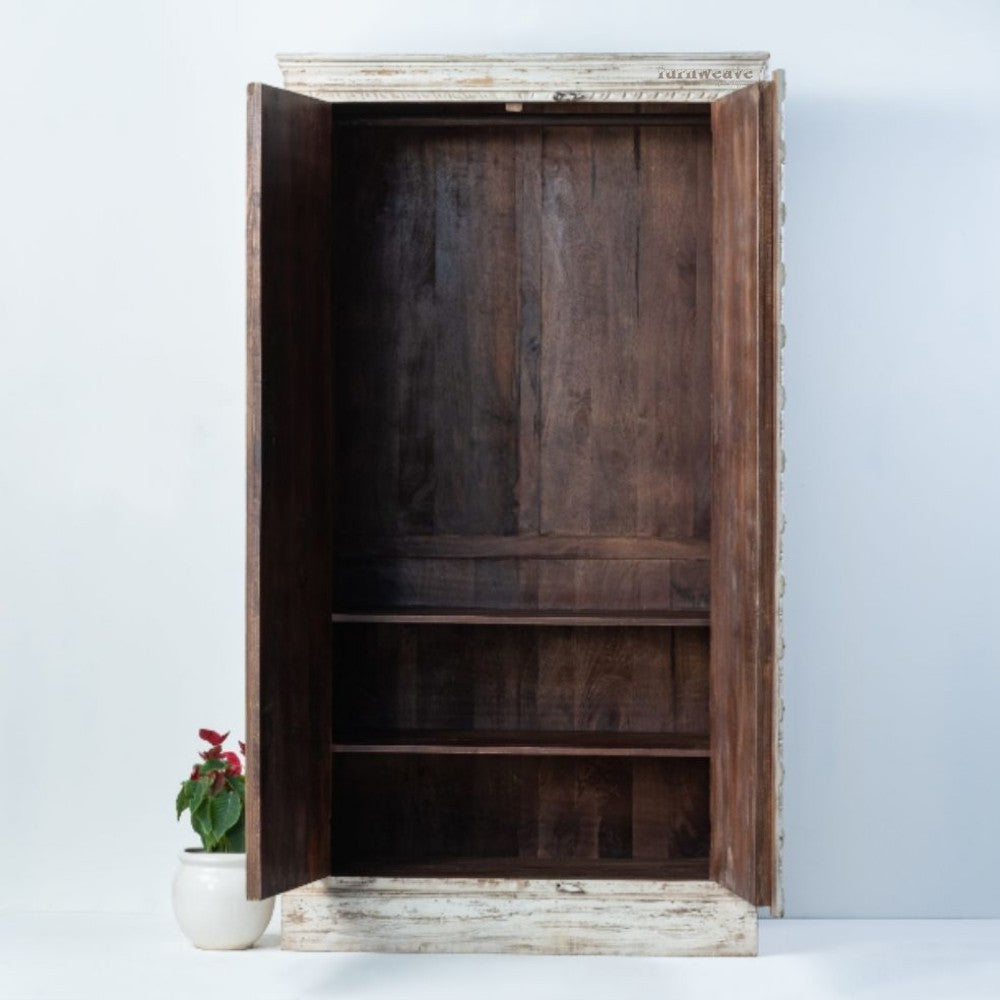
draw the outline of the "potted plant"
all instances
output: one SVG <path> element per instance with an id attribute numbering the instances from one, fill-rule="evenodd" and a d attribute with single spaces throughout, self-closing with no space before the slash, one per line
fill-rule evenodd
<path id="1" fill-rule="evenodd" d="M 188 810 L 193 828 L 201 840 L 202 847 L 183 850 L 173 884 L 173 905 L 180 928 L 197 948 L 216 950 L 233 950 L 251 947 L 265 930 L 273 911 L 274 900 L 250 901 L 246 897 L 245 816 L 245 780 L 242 761 L 235 751 L 223 749 L 229 733 L 222 734 L 210 729 L 199 729 L 199 737 L 209 745 L 182 784 L 176 802 L 177 819 Z M 245 756 L 245 745 L 239 741 L 240 753 Z"/>

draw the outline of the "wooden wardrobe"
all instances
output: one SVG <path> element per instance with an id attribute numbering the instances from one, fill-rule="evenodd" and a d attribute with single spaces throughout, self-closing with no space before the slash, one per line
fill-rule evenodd
<path id="1" fill-rule="evenodd" d="M 753 954 L 758 905 L 778 910 L 777 738 L 779 95 L 761 54 L 709 56 L 283 58 L 287 89 L 250 85 L 247 194 L 248 306 L 247 840 L 249 896 L 284 894 L 283 945 L 306 949 L 683 954 Z"/>

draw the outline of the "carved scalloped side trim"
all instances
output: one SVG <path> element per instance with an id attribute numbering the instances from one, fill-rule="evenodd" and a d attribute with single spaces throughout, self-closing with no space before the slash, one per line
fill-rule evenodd
<path id="1" fill-rule="evenodd" d="M 779 154 L 776 166 L 779 207 L 776 238 L 778 262 L 777 305 L 779 328 L 778 359 L 778 498 L 777 507 L 778 529 L 776 570 L 777 618 L 775 705 L 775 828 L 776 848 L 774 904 L 771 909 L 772 917 L 784 917 L 784 753 L 784 668 L 785 646 L 784 611 L 785 579 L 783 566 L 785 521 L 784 508 L 785 472 L 784 429 L 785 391 L 784 352 L 786 333 L 784 322 L 784 289 L 785 285 L 784 234 L 786 210 L 784 198 L 785 132 L 784 116 L 785 80 L 784 70 L 778 70 L 772 75 L 777 87 Z"/>
<path id="2" fill-rule="evenodd" d="M 767 78 L 768 53 L 746 53 L 663 54 L 495 55 L 469 56 L 421 55 L 353 56 L 310 54 L 281 54 L 277 56 L 286 88 L 306 95 L 337 102 L 420 101 L 446 102 L 474 99 L 509 102 L 587 101 L 592 102 L 710 102 L 732 91 Z"/>

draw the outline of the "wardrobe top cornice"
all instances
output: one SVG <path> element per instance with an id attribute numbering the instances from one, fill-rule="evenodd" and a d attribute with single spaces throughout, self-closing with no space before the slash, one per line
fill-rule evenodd
<path id="1" fill-rule="evenodd" d="M 470 101 L 535 102 L 563 101 L 652 102 L 710 102 L 744 86 L 769 79 L 768 52 L 740 52 L 736 53 L 664 53 L 443 55 L 421 54 L 365 55 L 285 54 L 276 56 L 288 90 L 334 102 L 418 101 Z"/>

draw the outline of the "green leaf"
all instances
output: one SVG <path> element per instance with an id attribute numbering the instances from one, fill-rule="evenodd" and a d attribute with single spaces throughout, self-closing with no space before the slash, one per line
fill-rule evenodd
<path id="1" fill-rule="evenodd" d="M 191 781 L 185 780 L 182 784 L 176 799 L 176 807 L 177 819 L 179 820 L 184 810 L 189 807 L 191 796 Z"/>
<path id="2" fill-rule="evenodd" d="M 242 804 L 238 793 L 226 789 L 210 799 L 212 828 L 215 838 L 219 840 L 238 823 L 242 814 Z"/>
<path id="3" fill-rule="evenodd" d="M 227 834 L 224 839 L 224 850 L 231 853 L 240 853 L 245 852 L 245 825 L 244 818 L 242 815 L 239 821 Z"/>
<path id="4" fill-rule="evenodd" d="M 211 783 L 211 779 L 207 778 L 201 778 L 189 783 L 192 785 L 190 806 L 192 813 L 200 808 L 205 798 Z"/>
<path id="5" fill-rule="evenodd" d="M 203 848 L 207 851 L 211 851 L 217 842 L 217 838 L 214 833 L 212 820 L 211 799 L 204 799 L 200 807 L 196 810 L 192 810 L 191 817 L 192 827 L 202 840 Z"/>
<path id="6" fill-rule="evenodd" d="M 201 773 L 209 773 L 219 771 L 224 771 L 229 765 L 229 761 L 218 758 L 209 758 L 198 765 Z"/>

